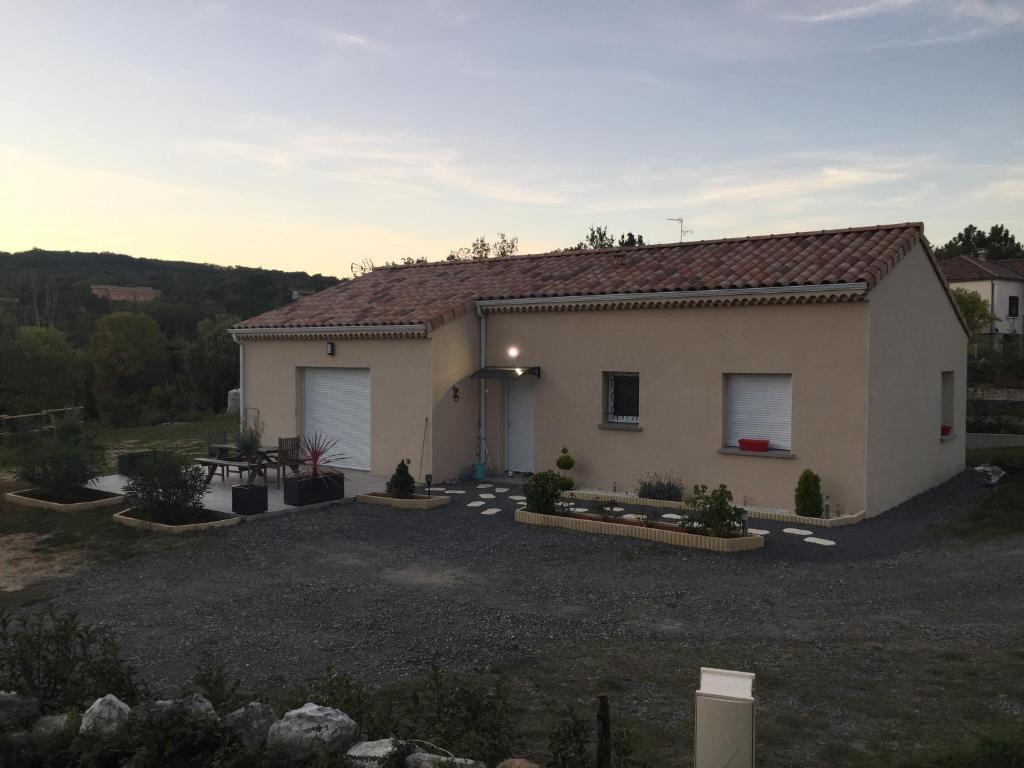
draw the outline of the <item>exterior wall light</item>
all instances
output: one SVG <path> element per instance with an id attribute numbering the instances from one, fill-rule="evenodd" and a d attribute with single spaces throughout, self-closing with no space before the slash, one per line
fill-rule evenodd
<path id="1" fill-rule="evenodd" d="M 458 386 L 452 386 L 452 392 L 451 396 L 453 401 L 457 403 L 460 399 L 460 392 Z"/>
<path id="2" fill-rule="evenodd" d="M 518 347 L 514 346 L 510 346 L 507 351 L 507 353 L 510 358 L 514 358 L 518 357 L 519 353 Z"/>
<path id="3" fill-rule="evenodd" d="M 335 342 L 329 340 L 326 344 L 326 354 L 329 356 L 334 356 L 336 349 Z"/>

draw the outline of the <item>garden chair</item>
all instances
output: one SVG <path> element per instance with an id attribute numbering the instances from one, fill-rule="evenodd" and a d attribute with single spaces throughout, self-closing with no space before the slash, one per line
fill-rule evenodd
<path id="1" fill-rule="evenodd" d="M 267 470 L 276 470 L 276 484 L 280 487 L 283 472 L 289 468 L 296 472 L 301 462 L 301 442 L 299 437 L 278 438 L 278 447 L 277 454 L 263 466 Z"/>

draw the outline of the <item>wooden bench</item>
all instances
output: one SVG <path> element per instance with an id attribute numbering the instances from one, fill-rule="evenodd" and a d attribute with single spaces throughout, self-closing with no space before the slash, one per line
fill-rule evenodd
<path id="1" fill-rule="evenodd" d="M 249 462 L 203 457 L 196 457 L 196 463 L 206 468 L 207 472 L 206 484 L 209 484 L 214 476 L 220 469 L 222 480 L 226 480 L 226 474 L 233 469 L 237 469 L 240 475 L 249 468 Z"/>

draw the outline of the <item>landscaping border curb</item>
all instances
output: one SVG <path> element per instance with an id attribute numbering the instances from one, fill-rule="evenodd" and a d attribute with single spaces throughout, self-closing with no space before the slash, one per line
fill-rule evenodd
<path id="1" fill-rule="evenodd" d="M 240 524 L 244 518 L 239 516 L 229 517 L 219 520 L 203 523 L 199 523 L 175 526 L 143 520 L 127 516 L 126 512 L 130 512 L 132 508 L 128 508 L 111 516 L 114 522 L 127 526 L 159 533 L 172 534 L 181 534 L 228 527 Z"/>
<path id="2" fill-rule="evenodd" d="M 863 510 L 853 515 L 845 515 L 829 518 L 823 518 L 804 516 L 778 510 L 754 507 L 743 507 L 747 512 L 748 518 L 771 520 L 822 528 L 832 528 L 852 525 L 866 520 Z"/>
<path id="3" fill-rule="evenodd" d="M 764 537 L 752 534 L 733 538 L 723 538 L 689 533 L 681 531 L 669 531 L 661 529 L 560 516 L 538 514 L 522 509 L 516 509 L 515 514 L 515 522 L 590 533 L 622 536 L 695 549 L 724 553 L 731 553 L 756 550 L 764 547 Z"/>
<path id="4" fill-rule="evenodd" d="M 77 512 L 114 506 L 118 506 L 124 503 L 125 495 L 114 494 L 107 498 L 90 501 L 65 504 L 24 496 L 25 491 L 12 491 L 5 494 L 4 501 L 10 504 L 30 508 L 62 512 Z"/>
<path id="5" fill-rule="evenodd" d="M 401 509 L 431 509 L 449 504 L 451 500 L 450 496 L 441 495 L 428 497 L 422 494 L 417 494 L 410 498 L 395 498 L 387 495 L 374 493 L 358 494 L 354 499 L 358 502 Z"/>

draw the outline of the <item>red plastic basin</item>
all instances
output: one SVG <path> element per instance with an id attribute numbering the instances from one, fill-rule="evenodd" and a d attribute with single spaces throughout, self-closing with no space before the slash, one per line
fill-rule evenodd
<path id="1" fill-rule="evenodd" d="M 747 451 L 764 452 L 769 449 L 769 440 L 765 439 L 739 439 L 738 441 L 739 449 Z"/>

